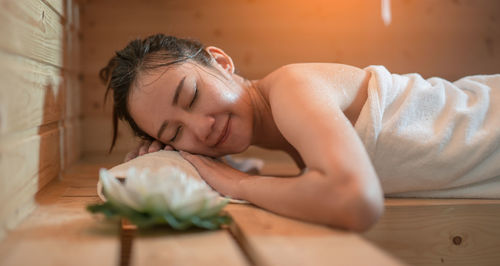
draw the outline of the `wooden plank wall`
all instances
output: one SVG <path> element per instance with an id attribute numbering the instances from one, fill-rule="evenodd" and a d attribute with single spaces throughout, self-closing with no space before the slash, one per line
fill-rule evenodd
<path id="1" fill-rule="evenodd" d="M 500 72 L 500 1 L 494 0 L 392 0 L 392 24 L 384 26 L 380 13 L 380 1 L 353 0 L 349 1 L 337 0 L 264 1 L 246 0 L 222 1 L 188 0 L 180 1 L 86 0 L 82 4 L 83 103 L 83 136 L 85 143 L 83 150 L 84 154 L 103 153 L 108 149 L 111 136 L 111 105 L 103 106 L 104 87 L 98 80 L 97 73 L 107 62 L 115 50 L 121 50 L 131 39 L 159 32 L 180 36 L 196 38 L 208 44 L 222 47 L 232 57 L 240 73 L 248 78 L 259 78 L 281 65 L 297 62 L 338 62 L 363 67 L 373 64 L 385 65 L 394 73 L 420 72 L 424 77 L 439 76 L 452 80 L 470 74 Z M 128 131 L 124 130 L 120 132 L 117 150 L 122 151 L 128 150 L 132 144 Z"/>
<path id="2" fill-rule="evenodd" d="M 2 39 L 0 43 L 0 217 L 0 238 L 36 207 L 34 195 L 38 191 L 70 164 L 78 159 L 80 155 L 81 117 L 78 73 L 79 65 L 79 26 L 78 5 L 70 0 L 1 0 L 0 5 L 0 35 Z"/>

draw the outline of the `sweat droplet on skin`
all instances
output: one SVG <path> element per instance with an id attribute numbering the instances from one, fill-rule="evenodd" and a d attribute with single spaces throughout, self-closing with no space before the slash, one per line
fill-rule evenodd
<path id="1" fill-rule="evenodd" d="M 226 90 L 222 92 L 221 95 L 225 100 L 229 102 L 234 103 L 240 98 L 241 93 L 238 93 L 234 91 L 226 91 Z"/>

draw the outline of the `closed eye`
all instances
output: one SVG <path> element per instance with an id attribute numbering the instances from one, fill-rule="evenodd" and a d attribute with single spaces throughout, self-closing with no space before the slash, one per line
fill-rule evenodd
<path id="1" fill-rule="evenodd" d="M 182 126 L 179 126 L 176 131 L 174 136 L 170 141 L 170 142 L 174 142 L 178 136 L 182 131 Z"/>
<path id="2" fill-rule="evenodd" d="M 194 94 L 193 98 L 190 103 L 188 107 L 189 108 L 191 108 L 197 98 L 198 94 L 198 90 L 197 83 L 195 83 L 194 90 Z"/>

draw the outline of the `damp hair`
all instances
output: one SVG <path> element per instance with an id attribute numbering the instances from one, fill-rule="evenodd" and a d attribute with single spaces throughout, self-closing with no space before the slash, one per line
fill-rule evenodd
<path id="1" fill-rule="evenodd" d="M 127 103 L 131 88 L 139 75 L 158 68 L 182 63 L 191 60 L 203 66 L 211 67 L 212 57 L 205 49 L 205 45 L 195 40 L 179 38 L 162 34 L 156 34 L 142 39 L 137 39 L 128 43 L 124 49 L 115 52 L 115 55 L 111 58 L 106 66 L 100 70 L 99 75 L 102 82 L 106 85 L 106 89 L 104 97 L 105 102 L 111 90 L 113 94 L 113 102 L 112 123 L 113 127 L 112 140 L 109 151 L 110 153 L 115 146 L 118 132 L 118 124 L 119 120 L 126 121 L 131 128 L 135 136 L 147 140 L 155 140 L 141 129 L 132 118 L 129 111 Z"/>

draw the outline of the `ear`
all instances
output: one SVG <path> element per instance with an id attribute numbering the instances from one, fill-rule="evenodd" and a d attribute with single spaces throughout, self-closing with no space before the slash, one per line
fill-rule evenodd
<path id="1" fill-rule="evenodd" d="M 210 54 L 215 61 L 215 64 L 219 66 L 225 71 L 229 74 L 233 74 L 235 69 L 234 66 L 232 59 L 226 54 L 223 50 L 213 46 L 207 46 L 205 50 Z"/>

